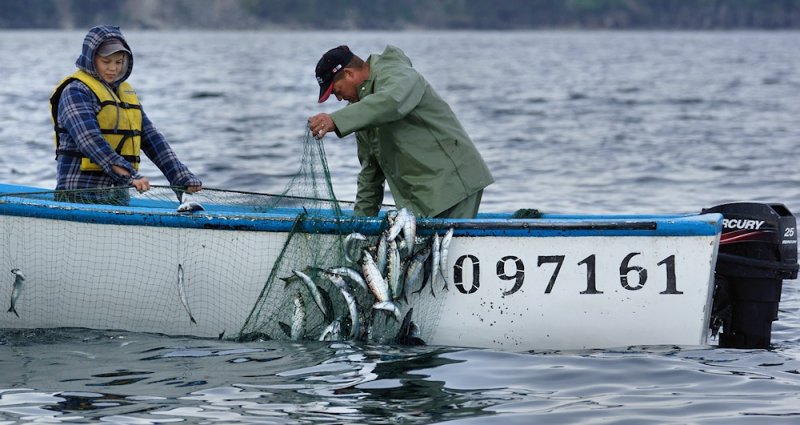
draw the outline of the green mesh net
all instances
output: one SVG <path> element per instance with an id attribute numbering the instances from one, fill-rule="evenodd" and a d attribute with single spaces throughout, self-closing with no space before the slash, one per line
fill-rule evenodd
<path id="1" fill-rule="evenodd" d="M 3 267 L 24 272 L 26 286 L 16 302 L 19 318 L 0 316 L 1 326 L 73 326 L 209 336 L 242 340 L 268 339 L 289 340 L 348 340 L 387 343 L 421 343 L 435 327 L 444 298 L 432 261 L 442 242 L 430 223 L 409 234 L 416 218 L 387 205 L 378 217 L 353 217 L 350 205 L 336 200 L 322 142 L 306 133 L 299 170 L 279 195 L 206 188 L 190 196 L 178 188 L 157 186 L 141 194 L 130 188 L 0 194 L 0 205 L 48 202 L 47 213 L 60 209 L 72 217 L 69 221 L 3 215 L 4 246 Z M 122 221 L 129 215 L 146 215 L 148 220 L 131 225 L 106 225 L 95 223 L 97 214 L 85 220 L 76 210 L 109 212 Z M 1 285 L 0 297 L 11 298 L 12 285 Z"/>

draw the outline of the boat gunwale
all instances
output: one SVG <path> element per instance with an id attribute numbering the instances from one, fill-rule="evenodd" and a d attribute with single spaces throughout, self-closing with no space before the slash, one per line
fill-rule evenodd
<path id="1" fill-rule="evenodd" d="M 309 210 L 302 208 L 284 208 L 269 212 L 231 212 L 218 204 L 206 206 L 207 210 L 190 213 L 181 213 L 171 208 L 72 203 L 21 197 L 8 193 L 0 195 L 0 214 L 101 224 L 131 225 L 205 229 L 279 232 L 289 232 L 300 218 L 300 231 L 308 233 L 339 234 L 357 232 L 367 235 L 377 235 L 386 228 L 386 220 L 382 217 L 354 217 L 351 211 L 344 211 L 340 217 L 327 210 Z M 417 218 L 418 235 L 424 236 L 453 227 L 456 236 L 521 236 L 708 236 L 721 234 L 722 215 L 717 213 L 657 215 L 594 215 L 544 214 L 539 218 L 512 218 L 511 214 L 487 213 L 472 219 L 451 219 Z"/>

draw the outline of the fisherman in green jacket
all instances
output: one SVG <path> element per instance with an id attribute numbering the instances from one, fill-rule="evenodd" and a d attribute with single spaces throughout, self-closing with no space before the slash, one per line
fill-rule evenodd
<path id="1" fill-rule="evenodd" d="M 347 46 L 339 46 L 325 53 L 316 65 L 316 75 L 320 88 L 319 103 L 324 103 L 332 93 L 339 100 L 347 100 L 349 105 L 331 114 L 321 113 L 308 118 L 309 128 L 318 140 L 333 130 L 340 138 L 356 131 L 358 157 L 362 168 L 358 177 L 358 188 L 354 210 L 355 214 L 373 216 L 378 214 L 384 195 L 384 180 L 388 183 L 398 208 L 405 207 L 416 215 L 425 217 L 474 218 L 477 214 L 484 188 L 494 181 L 483 159 L 450 107 L 412 66 L 408 57 L 398 47 L 388 46 L 381 55 L 373 54 L 365 61 L 353 54 Z"/>

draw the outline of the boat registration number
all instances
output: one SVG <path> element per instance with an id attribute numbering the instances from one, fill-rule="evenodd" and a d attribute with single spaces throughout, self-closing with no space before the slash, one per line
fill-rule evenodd
<path id="1" fill-rule="evenodd" d="M 457 258 L 453 267 L 453 282 L 457 290 L 464 294 L 473 294 L 481 288 L 480 274 L 480 261 L 475 255 L 465 254 Z M 522 258 L 512 255 L 508 255 L 499 259 L 495 265 L 496 275 L 500 280 L 513 282 L 510 288 L 501 293 L 505 296 L 513 295 L 521 289 L 525 283 L 525 277 L 526 265 Z M 641 252 L 630 252 L 621 261 L 619 265 L 619 284 L 624 290 L 635 291 L 643 289 L 648 280 L 649 271 L 644 267 L 635 263 Z M 575 266 L 585 268 L 585 284 L 578 293 L 582 294 L 602 294 L 604 288 L 599 288 L 597 282 L 597 264 L 596 256 L 592 254 L 577 262 Z M 553 271 L 544 290 L 545 294 L 551 293 L 556 285 L 566 259 L 566 255 L 541 255 L 536 258 L 536 267 L 551 267 Z M 665 275 L 665 287 L 658 294 L 684 294 L 677 287 L 677 282 L 675 270 L 675 255 L 669 255 L 656 263 Z M 472 275 L 471 281 L 466 281 L 465 275 Z"/>

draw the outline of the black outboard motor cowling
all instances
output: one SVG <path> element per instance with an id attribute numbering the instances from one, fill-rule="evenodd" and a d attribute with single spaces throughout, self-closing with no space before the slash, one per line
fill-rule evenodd
<path id="1" fill-rule="evenodd" d="M 796 279 L 798 271 L 796 223 L 795 218 L 783 204 L 765 204 L 745 202 L 736 202 L 703 209 L 704 213 L 721 213 L 723 217 L 723 227 L 715 271 L 715 287 L 711 321 L 712 335 L 722 326 L 723 332 L 719 334 L 719 346 L 734 348 L 770 348 L 772 322 L 777 319 L 783 279 Z"/>

